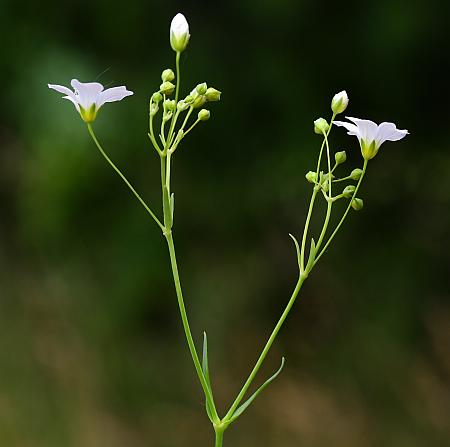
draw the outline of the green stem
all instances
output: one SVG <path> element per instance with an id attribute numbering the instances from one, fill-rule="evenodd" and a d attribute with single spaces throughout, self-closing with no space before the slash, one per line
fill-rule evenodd
<path id="1" fill-rule="evenodd" d="M 170 231 L 165 233 L 166 240 L 168 245 L 173 276 L 180 313 L 185 334 L 188 345 L 195 368 L 200 382 L 211 409 L 212 413 L 212 416 L 216 423 L 220 422 L 214 402 L 214 399 L 204 376 L 192 336 L 184 302 L 179 275 L 173 239 L 172 232 Z M 222 436 L 220 440 L 221 443 Z"/>
<path id="2" fill-rule="evenodd" d="M 87 126 L 89 133 L 93 140 L 96 146 L 102 155 L 110 165 L 116 172 L 121 178 L 132 192 L 141 204 L 154 220 L 160 228 L 164 231 L 165 229 L 164 225 L 162 224 L 153 212 L 144 201 L 126 178 L 108 156 L 103 149 L 96 136 L 90 123 L 87 123 Z"/>
<path id="3" fill-rule="evenodd" d="M 291 309 L 306 278 L 304 275 L 300 275 L 297 283 L 289 301 L 277 324 L 273 330 L 256 363 L 247 380 L 224 418 L 223 418 L 222 422 L 227 422 L 233 415 L 238 406 L 242 400 L 266 357 L 266 356 L 270 349 Z"/>
<path id="4" fill-rule="evenodd" d="M 316 251 L 320 248 L 326 233 L 331 215 L 332 207 L 332 199 L 331 201 L 332 192 L 331 188 L 332 188 L 331 172 L 330 157 L 330 150 L 327 135 L 324 131 L 324 139 L 326 143 L 327 152 L 328 172 L 329 176 L 328 181 L 329 189 L 328 191 L 327 206 L 326 216 L 324 222 L 323 227 L 316 245 Z"/>
<path id="5" fill-rule="evenodd" d="M 316 186 L 315 185 L 311 198 L 309 208 L 306 220 L 303 234 L 302 239 L 300 259 L 300 272 L 303 273 L 304 269 L 305 248 L 307 235 L 311 217 L 313 209 L 316 196 L 320 187 Z"/>
<path id="6" fill-rule="evenodd" d="M 176 56 L 176 87 L 175 100 L 177 104 L 178 102 L 180 85 L 181 83 L 180 66 L 179 61 L 180 63 L 180 57 L 181 53 L 177 51 Z"/>
<path id="7" fill-rule="evenodd" d="M 320 253 L 315 259 L 314 266 L 316 265 L 321 256 L 322 256 L 342 225 L 351 207 L 352 202 L 356 195 L 358 191 L 367 168 L 368 161 L 365 158 L 361 176 L 355 188 L 353 195 L 349 201 L 349 203 L 341 219 L 333 232 L 327 242 L 324 246 Z"/>
<path id="8" fill-rule="evenodd" d="M 224 430 L 222 430 L 216 429 L 215 434 L 215 447 L 222 447 L 223 443 Z"/>

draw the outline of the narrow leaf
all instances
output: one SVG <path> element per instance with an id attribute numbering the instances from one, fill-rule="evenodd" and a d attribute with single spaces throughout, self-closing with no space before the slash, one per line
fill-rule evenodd
<path id="1" fill-rule="evenodd" d="M 208 388 L 210 392 L 212 396 L 212 392 L 209 374 L 208 357 L 208 350 L 207 335 L 204 331 L 203 342 L 202 367 L 203 372 Z M 206 411 L 209 418 L 213 423 L 214 421 L 212 415 L 212 410 L 208 401 L 208 399 L 205 400 L 206 406 Z"/>
<path id="2" fill-rule="evenodd" d="M 170 200 L 171 212 L 172 220 L 173 222 L 174 212 L 174 193 L 171 193 Z"/>
<path id="3" fill-rule="evenodd" d="M 300 248 L 298 242 L 295 237 L 291 234 L 289 232 L 289 235 L 294 242 L 296 250 L 297 256 L 297 258 L 299 270 L 301 270 L 301 259 Z"/>
<path id="4" fill-rule="evenodd" d="M 236 410 L 233 414 L 232 418 L 230 419 L 230 423 L 235 421 L 250 405 L 254 400 L 272 381 L 276 379 L 281 372 L 284 366 L 285 360 L 284 356 L 282 358 L 281 365 L 279 369 L 257 389 L 255 393 L 243 404 L 239 407 Z"/>
<path id="5" fill-rule="evenodd" d="M 306 272 L 308 272 L 309 273 L 312 267 L 315 260 L 316 254 L 316 247 L 314 239 L 312 237 L 311 242 L 311 243 L 308 261 L 306 267 Z"/>

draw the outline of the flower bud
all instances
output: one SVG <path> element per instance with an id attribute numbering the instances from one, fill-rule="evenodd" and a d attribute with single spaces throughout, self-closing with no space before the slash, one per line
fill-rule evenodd
<path id="1" fill-rule="evenodd" d="M 165 122 L 169 121 L 172 117 L 173 116 L 173 112 L 172 111 L 168 111 L 163 114 L 163 118 L 162 118 L 164 122 Z"/>
<path id="2" fill-rule="evenodd" d="M 174 80 L 175 79 L 175 75 L 172 69 L 165 69 L 162 73 L 161 78 L 163 82 L 170 82 Z"/>
<path id="3" fill-rule="evenodd" d="M 168 81 L 164 81 L 160 86 L 160 93 L 163 94 L 167 95 L 171 95 L 175 89 L 175 85 Z"/>
<path id="4" fill-rule="evenodd" d="M 349 185 L 345 187 L 342 193 L 342 195 L 346 198 L 350 198 L 352 197 L 355 190 L 356 189 L 354 185 Z"/>
<path id="5" fill-rule="evenodd" d="M 315 183 L 317 180 L 317 173 L 312 171 L 309 171 L 305 176 L 307 181 L 311 183 Z"/>
<path id="6" fill-rule="evenodd" d="M 153 92 L 152 98 L 153 102 L 158 103 L 163 99 L 163 97 L 160 92 L 155 92 L 154 94 Z"/>
<path id="7" fill-rule="evenodd" d="M 150 107 L 150 115 L 152 116 L 156 115 L 157 111 L 158 113 L 159 108 L 158 104 L 152 103 Z"/>
<path id="8" fill-rule="evenodd" d="M 164 102 L 164 106 L 165 110 L 172 111 L 174 111 L 176 108 L 176 104 L 175 100 L 171 100 L 167 99 Z"/>
<path id="9" fill-rule="evenodd" d="M 206 109 L 201 109 L 198 114 L 198 119 L 201 121 L 207 121 L 210 117 L 210 111 Z"/>
<path id="10" fill-rule="evenodd" d="M 189 30 L 189 26 L 187 21 L 184 15 L 179 12 L 173 19 L 171 23 L 170 32 L 170 41 L 172 49 L 177 52 L 181 52 L 185 50 L 188 44 L 190 37 Z"/>
<path id="11" fill-rule="evenodd" d="M 349 177 L 353 180 L 357 181 L 358 180 L 361 178 L 363 171 L 361 169 L 357 168 L 353 170 L 352 171 Z"/>
<path id="12" fill-rule="evenodd" d="M 329 127 L 329 125 L 325 119 L 323 118 L 319 118 L 314 121 L 314 132 L 317 134 L 322 134 L 328 131 Z"/>
<path id="13" fill-rule="evenodd" d="M 217 90 L 214 88 L 211 87 L 206 90 L 205 94 L 207 101 L 218 101 L 220 100 L 221 92 Z"/>
<path id="14" fill-rule="evenodd" d="M 199 108 L 203 106 L 206 102 L 206 97 L 202 95 L 197 95 L 197 96 L 193 102 L 192 105 L 192 107 L 197 108 Z"/>
<path id="15" fill-rule="evenodd" d="M 354 210 L 358 211 L 362 209 L 364 205 L 363 200 L 359 198 L 356 198 L 352 200 L 351 205 Z"/>
<path id="16" fill-rule="evenodd" d="M 345 111 L 348 105 L 349 99 L 347 94 L 345 90 L 340 92 L 335 95 L 334 96 L 331 103 L 331 108 L 334 114 L 339 114 Z"/>
<path id="17" fill-rule="evenodd" d="M 180 100 L 177 105 L 178 110 L 182 111 L 180 112 L 187 110 L 189 108 L 189 104 L 184 101 L 186 100 Z"/>
<path id="18" fill-rule="evenodd" d="M 207 86 L 206 82 L 204 82 L 202 83 L 197 85 L 195 89 L 196 91 L 199 95 L 203 95 L 205 94 L 207 90 Z"/>
<path id="19" fill-rule="evenodd" d="M 337 165 L 339 165 L 345 162 L 347 158 L 346 153 L 345 151 L 341 151 L 336 153 L 335 154 L 335 161 Z"/>
<path id="20" fill-rule="evenodd" d="M 190 104 L 194 101 L 194 97 L 191 95 L 187 95 L 189 96 L 186 96 L 185 100 L 184 98 L 185 103 Z"/>

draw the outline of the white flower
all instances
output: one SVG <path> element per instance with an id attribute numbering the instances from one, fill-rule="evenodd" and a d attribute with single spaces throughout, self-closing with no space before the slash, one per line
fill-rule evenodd
<path id="1" fill-rule="evenodd" d="M 62 98 L 67 99 L 73 103 L 84 121 L 89 123 L 95 120 L 98 111 L 105 103 L 119 101 L 128 96 L 133 95 L 133 92 L 127 90 L 125 86 L 115 87 L 104 90 L 104 88 L 101 84 L 96 82 L 86 83 L 79 82 L 76 78 L 71 81 L 74 92 L 65 86 L 48 84 L 48 87 L 66 95 Z"/>
<path id="2" fill-rule="evenodd" d="M 396 125 L 390 122 L 384 122 L 378 125 L 372 121 L 349 117 L 345 117 L 353 123 L 338 121 L 333 121 L 335 125 L 344 127 L 348 130 L 348 134 L 356 136 L 359 140 L 363 157 L 367 160 L 372 159 L 377 153 L 382 143 L 386 141 L 396 141 L 405 137 L 409 132 L 406 130 L 400 130 L 396 128 Z"/>
<path id="3" fill-rule="evenodd" d="M 184 15 L 179 12 L 172 20 L 170 28 L 170 42 L 173 50 L 177 52 L 181 52 L 185 50 L 189 41 L 190 37 L 189 30 L 189 26 L 187 21 Z"/>
<path id="4" fill-rule="evenodd" d="M 331 103 L 331 108 L 334 113 L 337 114 L 344 112 L 348 105 L 349 101 L 348 95 L 347 94 L 345 90 L 340 92 L 335 95 L 334 96 Z"/>

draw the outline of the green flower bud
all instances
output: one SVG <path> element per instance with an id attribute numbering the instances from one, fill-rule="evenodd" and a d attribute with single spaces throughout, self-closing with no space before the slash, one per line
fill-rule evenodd
<path id="1" fill-rule="evenodd" d="M 325 119 L 323 118 L 319 118 L 314 121 L 314 132 L 317 134 L 322 134 L 328 131 L 329 127 L 329 125 Z"/>
<path id="2" fill-rule="evenodd" d="M 161 78 L 163 82 L 170 82 L 174 80 L 175 79 L 175 75 L 172 69 L 165 69 L 162 73 Z"/>
<path id="3" fill-rule="evenodd" d="M 166 95 L 171 95 L 175 89 L 175 85 L 168 81 L 164 82 L 160 85 L 160 93 Z"/>
<path id="4" fill-rule="evenodd" d="M 332 110 L 335 114 L 339 114 L 345 111 L 348 105 L 349 100 L 346 91 L 342 91 L 334 95 L 334 96 L 331 103 L 331 108 Z"/>
<path id="5" fill-rule="evenodd" d="M 164 106 L 165 110 L 172 111 L 174 111 L 176 108 L 176 104 L 175 100 L 171 100 L 167 99 L 164 102 Z"/>
<path id="6" fill-rule="evenodd" d="M 201 109 L 198 114 L 198 119 L 201 121 L 207 121 L 210 117 L 210 111 L 206 109 Z"/>
<path id="7" fill-rule="evenodd" d="M 362 209 L 364 205 L 363 200 L 359 198 L 356 198 L 352 200 L 351 205 L 354 210 L 358 211 Z"/>
<path id="8" fill-rule="evenodd" d="M 357 168 L 353 170 L 352 171 L 349 177 L 353 180 L 357 180 L 356 181 L 360 179 L 362 175 L 363 171 L 361 169 Z"/>
<path id="9" fill-rule="evenodd" d="M 355 190 L 356 189 L 354 185 L 349 185 L 345 187 L 342 193 L 342 195 L 346 198 L 350 198 L 352 197 Z"/>
<path id="10" fill-rule="evenodd" d="M 165 112 L 162 119 L 166 122 L 167 121 L 171 119 L 173 115 L 173 112 L 171 111 L 167 111 L 169 112 Z"/>
<path id="11" fill-rule="evenodd" d="M 153 92 L 152 98 L 153 102 L 158 103 L 163 99 L 163 97 L 160 92 L 155 92 L 154 94 Z"/>
<path id="12" fill-rule="evenodd" d="M 187 104 L 191 104 L 194 100 L 194 97 L 192 95 L 188 95 L 184 100 Z"/>
<path id="13" fill-rule="evenodd" d="M 214 88 L 211 87 L 206 90 L 205 94 L 207 101 L 218 101 L 220 100 L 221 92 L 217 90 Z"/>
<path id="14" fill-rule="evenodd" d="M 156 115 L 157 111 L 158 113 L 159 108 L 158 104 L 152 103 L 150 107 L 150 115 L 152 116 Z"/>
<path id="15" fill-rule="evenodd" d="M 317 173 L 312 171 L 309 171 L 305 176 L 308 182 L 313 183 L 315 183 L 317 180 Z"/>
<path id="16" fill-rule="evenodd" d="M 203 95 L 205 94 L 207 90 L 207 86 L 206 82 L 204 82 L 202 83 L 197 85 L 195 89 L 196 91 L 199 95 Z"/>
<path id="17" fill-rule="evenodd" d="M 180 112 L 187 110 L 189 108 L 189 104 L 187 104 L 185 100 L 180 100 L 177 105 L 178 110 L 182 111 Z"/>
<path id="18" fill-rule="evenodd" d="M 336 153 L 335 154 L 335 160 L 337 165 L 339 165 L 345 162 L 347 158 L 346 153 L 345 151 L 341 151 Z"/>
<path id="19" fill-rule="evenodd" d="M 193 102 L 192 105 L 195 108 L 199 108 L 203 106 L 206 102 L 206 97 L 203 95 L 198 95 Z"/>

